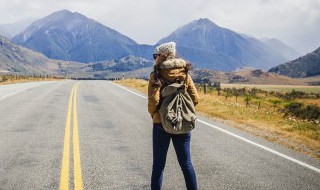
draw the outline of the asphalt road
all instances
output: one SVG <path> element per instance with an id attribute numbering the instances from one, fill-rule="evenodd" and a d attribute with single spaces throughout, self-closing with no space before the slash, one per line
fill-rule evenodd
<path id="1" fill-rule="evenodd" d="M 147 101 L 143 96 L 139 96 L 107 81 L 64 81 L 60 82 L 46 83 L 12 93 L 4 92 L 0 87 L 0 189 L 60 189 L 63 179 L 70 189 L 74 189 L 75 184 L 81 184 L 84 189 L 149 189 L 152 160 L 152 122 L 147 110 Z M 300 189 L 320 189 L 320 161 L 294 152 L 278 145 L 250 135 L 212 120 L 200 116 L 200 120 L 192 134 L 191 150 L 193 162 L 197 175 L 199 189 Z M 184 179 L 171 144 L 168 154 L 163 183 L 163 189 L 185 189 Z M 78 88 L 73 87 L 78 82 Z M 80 149 L 77 154 L 77 145 Z M 60 176 L 70 176 L 66 178 Z"/>

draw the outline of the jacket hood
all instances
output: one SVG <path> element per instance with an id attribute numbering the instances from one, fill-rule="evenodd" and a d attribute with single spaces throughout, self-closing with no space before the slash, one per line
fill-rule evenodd
<path id="1" fill-rule="evenodd" d="M 174 59 L 170 59 L 165 61 L 160 64 L 160 69 L 166 69 L 177 68 L 181 68 L 186 67 L 186 63 L 187 65 L 186 61 L 182 60 L 184 59 L 175 58 Z"/>

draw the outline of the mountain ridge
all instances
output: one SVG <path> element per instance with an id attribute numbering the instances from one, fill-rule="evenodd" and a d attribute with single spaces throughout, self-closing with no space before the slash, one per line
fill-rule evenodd
<path id="1" fill-rule="evenodd" d="M 212 55 L 208 59 L 208 61 L 200 61 L 199 68 L 205 68 L 225 71 L 232 70 L 245 66 L 254 67 L 266 70 L 281 63 L 288 61 L 281 53 L 272 49 L 261 41 L 252 37 L 240 34 L 228 29 L 219 26 L 208 19 L 201 18 L 182 26 L 166 37 L 158 41 L 158 44 L 170 41 L 173 41 L 177 43 L 177 49 L 180 50 L 181 55 L 192 62 L 197 62 L 197 57 L 201 57 L 206 55 Z M 207 53 L 189 54 L 180 49 L 199 49 Z M 211 62 L 212 64 L 210 68 L 206 62 Z M 225 68 L 219 66 L 224 64 Z"/>
<path id="2" fill-rule="evenodd" d="M 320 47 L 318 48 L 312 52 L 300 57 L 296 59 L 277 66 L 270 69 L 268 72 L 272 72 L 294 78 L 312 77 L 313 76 L 320 75 Z"/>
<path id="3" fill-rule="evenodd" d="M 64 10 L 56 12 L 36 21 L 25 30 L 13 38 L 14 42 L 36 51 L 42 52 L 47 56 L 54 59 L 69 60 L 87 63 L 90 62 L 114 59 L 133 54 L 133 55 L 138 54 L 144 56 L 146 56 L 144 52 L 139 52 L 139 45 L 135 41 L 111 28 L 105 26 L 98 22 L 79 13 L 73 13 L 67 10 Z M 151 46 L 143 46 L 146 50 L 145 51 L 149 53 L 151 49 Z"/>
<path id="4" fill-rule="evenodd" d="M 269 46 L 274 49 L 279 49 L 277 50 L 281 51 L 282 55 L 284 55 L 287 59 L 292 60 L 297 58 L 301 56 L 302 56 L 302 54 L 298 52 L 298 51 L 287 45 L 279 40 L 275 38 L 264 38 L 260 40 Z"/>

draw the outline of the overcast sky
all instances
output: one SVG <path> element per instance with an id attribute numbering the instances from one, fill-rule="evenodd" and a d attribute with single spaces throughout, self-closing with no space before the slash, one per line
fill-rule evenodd
<path id="1" fill-rule="evenodd" d="M 280 40 L 304 54 L 312 51 L 320 46 L 320 0 L 210 0 L 53 0 L 0 0 L 0 24 L 13 23 L 26 18 L 41 18 L 53 12 L 63 9 L 67 9 L 73 12 L 78 12 L 107 26 L 114 29 L 138 42 L 152 45 L 162 38 L 168 35 L 181 26 L 199 18 L 208 18 L 220 26 L 227 28 L 240 33 L 248 34 L 257 38 L 276 38 Z"/>

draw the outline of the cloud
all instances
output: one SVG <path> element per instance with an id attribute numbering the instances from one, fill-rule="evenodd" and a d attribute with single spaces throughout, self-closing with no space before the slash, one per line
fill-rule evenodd
<path id="1" fill-rule="evenodd" d="M 12 23 L 29 17 L 41 18 L 55 11 L 65 9 L 78 12 L 98 21 L 126 35 L 140 43 L 155 44 L 159 39 L 168 35 L 179 27 L 192 21 L 199 18 L 208 18 L 219 25 L 233 30 L 237 32 L 249 34 L 259 38 L 266 37 L 270 38 L 274 37 L 279 39 L 303 53 L 310 52 L 320 46 L 320 39 L 318 35 L 320 32 L 320 2 L 317 0 L 262 0 L 230 0 L 226 1 L 214 0 L 152 0 L 115 0 L 58 0 L 54 1 L 44 0 L 1 0 L 0 5 L 0 23 Z"/>

